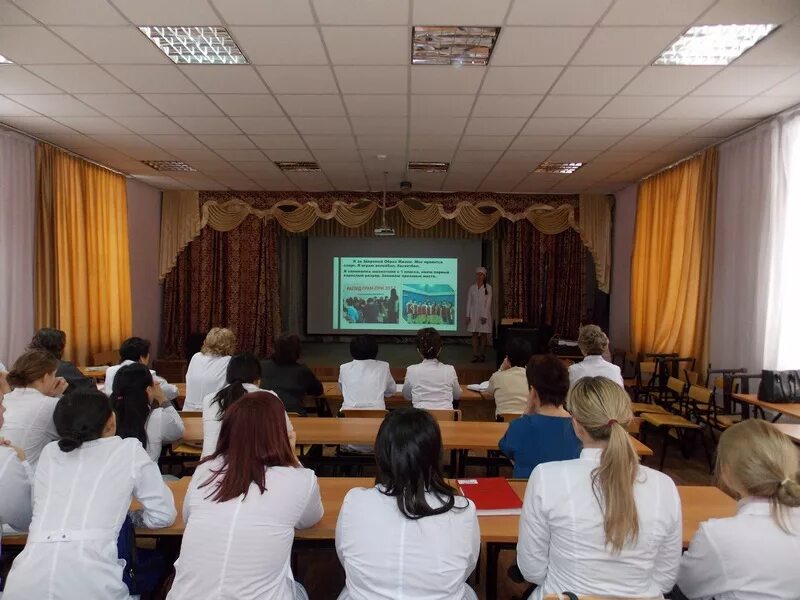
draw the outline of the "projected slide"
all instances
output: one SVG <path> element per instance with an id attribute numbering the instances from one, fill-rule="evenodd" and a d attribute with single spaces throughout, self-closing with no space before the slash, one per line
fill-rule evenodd
<path id="1" fill-rule="evenodd" d="M 442 331 L 457 331 L 457 314 L 458 258 L 370 257 L 333 257 L 333 328 L 344 330 L 383 330 L 388 331 L 416 329 L 427 326 L 433 326 Z"/>

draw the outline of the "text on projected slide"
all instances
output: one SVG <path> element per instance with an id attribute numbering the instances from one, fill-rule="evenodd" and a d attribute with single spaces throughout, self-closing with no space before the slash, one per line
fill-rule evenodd
<path id="1" fill-rule="evenodd" d="M 457 258 L 360 257 L 333 257 L 334 279 L 334 328 L 349 330 L 404 330 L 432 326 L 443 331 L 456 331 L 458 264 Z"/>

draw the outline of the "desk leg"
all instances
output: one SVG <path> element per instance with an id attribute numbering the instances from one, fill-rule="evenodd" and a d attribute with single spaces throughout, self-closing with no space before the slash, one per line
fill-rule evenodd
<path id="1" fill-rule="evenodd" d="M 487 563 L 486 561 L 486 594 L 485 596 L 486 600 L 497 600 L 498 568 L 499 555 L 501 546 L 487 541 L 486 546 Z"/>

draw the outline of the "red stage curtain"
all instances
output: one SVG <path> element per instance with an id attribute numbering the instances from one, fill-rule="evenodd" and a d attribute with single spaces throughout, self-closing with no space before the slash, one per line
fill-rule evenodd
<path id="1" fill-rule="evenodd" d="M 163 356 L 173 358 L 184 357 L 188 346 L 214 326 L 230 327 L 237 335 L 237 350 L 252 352 L 262 357 L 271 353 L 273 340 L 280 327 L 279 265 L 277 224 L 273 221 L 263 221 L 254 217 L 248 217 L 241 226 L 229 232 L 219 232 L 207 227 L 179 254 L 176 266 L 164 279 L 162 325 Z"/>

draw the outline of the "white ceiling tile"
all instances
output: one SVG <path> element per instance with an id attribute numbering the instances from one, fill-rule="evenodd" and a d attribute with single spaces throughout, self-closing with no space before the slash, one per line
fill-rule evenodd
<path id="1" fill-rule="evenodd" d="M 529 171 L 550 155 L 550 151 L 532 150 L 512 150 L 506 152 L 496 167 L 500 169 L 515 169 L 518 171 L 521 166 Z"/>
<path id="2" fill-rule="evenodd" d="M 362 156 L 354 146 L 352 148 L 340 149 L 314 149 L 313 153 L 316 160 L 327 163 L 336 162 L 345 162 L 357 164 L 359 171 L 363 171 L 360 161 Z"/>
<path id="3" fill-rule="evenodd" d="M 298 117 L 293 119 L 295 125 L 301 134 L 327 134 L 338 135 L 351 133 L 350 126 L 345 118 L 327 117 Z"/>
<path id="4" fill-rule="evenodd" d="M 232 25 L 312 25 L 314 21 L 308 0 L 260 0 L 256 2 L 249 0 L 212 0 L 214 5 L 220 13 L 227 24 Z"/>
<path id="5" fill-rule="evenodd" d="M 250 138 L 259 148 L 266 149 L 282 148 L 289 149 L 301 149 L 305 147 L 303 140 L 299 135 L 251 135 Z"/>
<path id="6" fill-rule="evenodd" d="M 0 26 L 0 53 L 17 64 L 72 64 L 89 62 L 85 57 L 75 50 L 53 33 L 44 27 L 32 26 Z"/>
<path id="7" fill-rule="evenodd" d="M 127 87 L 97 66 L 93 65 L 37 65 L 28 67 L 29 70 L 69 93 L 123 93 L 129 91 Z"/>
<path id="8" fill-rule="evenodd" d="M 276 98 L 284 108 L 287 114 L 291 116 L 344 116 L 345 112 L 340 95 L 281 95 Z"/>
<path id="9" fill-rule="evenodd" d="M 34 94 L 32 95 L 8 95 L 10 99 L 31 109 L 50 117 L 73 116 L 98 116 L 97 111 L 77 100 L 71 96 L 62 94 Z"/>
<path id="10" fill-rule="evenodd" d="M 174 120 L 182 127 L 188 131 L 195 134 L 233 134 L 238 133 L 238 129 L 230 119 L 226 117 L 217 117 L 210 116 L 206 117 L 176 117 Z"/>
<path id="11" fill-rule="evenodd" d="M 0 121 L 22 131 L 37 135 L 42 134 L 74 134 L 75 132 L 65 125 L 46 117 L 38 116 L 2 116 Z"/>
<path id="12" fill-rule="evenodd" d="M 417 25 L 448 25 L 448 24 L 489 26 L 502 24 L 511 0 L 493 0 L 489 2 L 482 0 L 413 0 L 413 22 Z"/>
<path id="13" fill-rule="evenodd" d="M 681 28 L 673 27 L 606 27 L 595 29 L 574 59 L 574 65 L 648 65 L 678 36 L 682 33 Z"/>
<path id="14" fill-rule="evenodd" d="M 478 191 L 483 191 L 495 193 L 506 193 L 513 192 L 516 187 L 518 182 L 522 176 L 515 178 L 511 178 L 501 177 L 495 178 L 491 172 L 478 188 Z"/>
<path id="15" fill-rule="evenodd" d="M 256 161 L 264 159 L 264 154 L 259 149 L 217 149 L 218 154 L 227 160 L 234 161 Z"/>
<path id="16" fill-rule="evenodd" d="M 221 116 L 222 112 L 203 94 L 145 94 L 144 98 L 155 106 L 169 116 Z"/>
<path id="17" fill-rule="evenodd" d="M 539 103 L 544 96 L 538 95 L 494 95 L 482 94 L 478 96 L 472 115 L 485 117 L 494 116 L 521 117 L 526 117 L 530 116 L 534 109 Z"/>
<path id="18" fill-rule="evenodd" d="M 411 95 L 411 114 L 414 116 L 469 116 L 475 97 L 466 95 L 434 95 Z"/>
<path id="19" fill-rule="evenodd" d="M 743 102 L 743 98 L 739 97 L 725 96 L 690 96 L 683 99 L 676 103 L 661 114 L 660 117 L 665 119 L 682 118 L 701 118 L 712 119 L 728 111 Z"/>
<path id="20" fill-rule="evenodd" d="M 416 189 L 436 191 L 440 190 L 441 186 L 445 179 L 447 174 L 442 173 L 410 172 L 407 177 Z"/>
<path id="21" fill-rule="evenodd" d="M 800 4 L 795 0 L 720 0 L 696 22 L 700 24 L 731 24 L 784 23 L 800 11 Z"/>
<path id="22" fill-rule="evenodd" d="M 683 66 L 651 66 L 643 70 L 622 92 L 627 95 L 643 95 L 668 96 L 683 95 L 688 93 L 721 70 L 720 67 L 693 66 L 689 67 Z"/>
<path id="23" fill-rule="evenodd" d="M 650 118 L 659 114 L 677 101 L 681 97 L 677 96 L 615 96 L 597 115 L 601 117 L 618 118 Z"/>
<path id="24" fill-rule="evenodd" d="M 355 135 L 390 135 L 394 134 L 399 135 L 403 135 L 407 129 L 407 119 L 404 117 L 351 117 L 351 121 Z"/>
<path id="25" fill-rule="evenodd" d="M 712 4 L 715 0 L 671 0 L 667 2 L 660 0 L 617 0 L 602 20 L 602 25 L 636 25 L 643 26 L 666 25 L 689 25 Z"/>
<path id="26" fill-rule="evenodd" d="M 523 135 L 570 135 L 576 132 L 582 126 L 586 123 L 587 119 L 583 118 L 541 118 L 533 117 L 528 123 L 523 131 Z"/>
<path id="27" fill-rule="evenodd" d="M 766 97 L 754 98 L 726 113 L 725 118 L 745 119 L 758 118 L 765 118 L 794 106 L 800 105 L 800 97 L 795 96 L 789 97 L 782 97 L 772 96 Z"/>
<path id="28" fill-rule="evenodd" d="M 218 25 L 222 23 L 206 0 L 170 0 L 166 2 L 159 0 L 113 0 L 117 7 L 136 25 Z"/>
<path id="29" fill-rule="evenodd" d="M 543 94 L 548 91 L 562 70 L 561 67 L 490 67 L 481 90 L 485 94 Z"/>
<path id="30" fill-rule="evenodd" d="M 221 159 L 212 151 L 207 148 L 186 148 L 184 149 L 174 149 L 170 151 L 179 159 L 186 161 L 191 165 L 196 161 L 220 161 Z"/>
<path id="31" fill-rule="evenodd" d="M 145 101 L 139 96 L 135 94 L 76 94 L 77 98 L 104 114 L 110 116 L 160 116 L 159 111 Z"/>
<path id="32" fill-rule="evenodd" d="M 704 148 L 714 145 L 722 141 L 724 138 L 716 137 L 682 137 L 664 146 L 664 149 L 669 150 L 683 151 L 688 153 L 697 151 Z"/>
<path id="33" fill-rule="evenodd" d="M 736 61 L 736 65 L 742 66 L 759 65 L 800 65 L 800 19 L 795 19 L 794 21 L 781 27 L 748 51 Z"/>
<path id="34" fill-rule="evenodd" d="M 0 25 L 35 25 L 37 21 L 35 21 L 12 4 L 7 0 L 0 0 Z"/>
<path id="35" fill-rule="evenodd" d="M 232 161 L 231 164 L 238 170 L 246 174 L 250 177 L 257 175 L 261 177 L 265 177 L 269 176 L 274 177 L 283 177 L 283 176 L 279 169 L 270 161 L 262 157 L 262 158 L 257 161 Z"/>
<path id="36" fill-rule="evenodd" d="M 366 3 L 361 0 L 312 0 L 319 22 L 323 25 L 402 25 L 408 24 L 409 14 L 409 0 L 372 0 Z"/>
<path id="37" fill-rule="evenodd" d="M 791 77 L 763 93 L 764 96 L 796 96 L 800 97 L 800 73 Z"/>
<path id="38" fill-rule="evenodd" d="M 463 132 L 467 119 L 464 117 L 414 117 L 411 121 L 411 130 L 412 134 L 459 134 Z"/>
<path id="39" fill-rule="evenodd" d="M 257 68 L 274 94 L 295 94 L 338 93 L 337 86 L 330 67 L 304 66 L 295 67 L 285 66 L 267 66 Z"/>
<path id="40" fill-rule="evenodd" d="M 355 138 L 350 135 L 305 135 L 304 139 L 307 145 L 312 151 L 321 150 L 342 150 L 355 149 L 356 145 Z"/>
<path id="41" fill-rule="evenodd" d="M 209 97 L 223 112 L 229 116 L 278 116 L 283 114 L 282 109 L 271 95 L 267 94 L 210 94 Z"/>
<path id="42" fill-rule="evenodd" d="M 713 77 L 694 91 L 692 95 L 703 96 L 755 96 L 761 94 L 767 89 L 786 79 L 798 70 L 794 67 L 747 67 L 729 66 Z"/>
<path id="43" fill-rule="evenodd" d="M 499 37 L 496 47 L 492 53 L 491 64 L 497 66 L 558 65 L 567 65 L 590 31 L 589 27 L 574 27 L 570 28 L 550 27 L 505 27 Z"/>
<path id="44" fill-rule="evenodd" d="M 134 132 L 141 134 L 184 134 L 185 132 L 171 120 L 165 117 L 117 117 L 115 120 Z"/>
<path id="45" fill-rule="evenodd" d="M 34 111 L 19 104 L 7 98 L 0 97 L 0 116 L 37 116 Z"/>
<path id="46" fill-rule="evenodd" d="M 106 0 L 70 0 L 66 2 L 59 0 L 24 0 L 23 4 L 25 11 L 46 25 L 123 25 L 128 23 Z"/>
<path id="47" fill-rule="evenodd" d="M 688 133 L 687 136 L 692 137 L 726 137 L 747 128 L 760 121 L 760 119 L 716 119 Z"/>
<path id="48" fill-rule="evenodd" d="M 523 117 L 474 117 L 469 120 L 465 133 L 471 135 L 516 135 L 525 123 L 527 119 Z"/>
<path id="49" fill-rule="evenodd" d="M 410 53 L 410 35 L 407 27 L 378 26 L 369 28 L 361 27 L 322 27 L 322 34 L 332 63 L 336 65 L 408 65 Z"/>
<path id="50" fill-rule="evenodd" d="M 465 150 L 503 150 L 507 148 L 514 138 L 514 135 L 465 135 L 462 140 L 460 145 L 460 149 Z"/>
<path id="51" fill-rule="evenodd" d="M 143 136 L 148 140 L 158 146 L 168 150 L 192 149 L 204 147 L 195 137 L 187 134 L 149 134 Z"/>
<path id="52" fill-rule="evenodd" d="M 306 191 L 327 191 L 333 188 L 323 173 L 315 172 L 304 173 L 302 172 L 290 172 L 285 175 L 291 181 L 301 190 Z"/>
<path id="53" fill-rule="evenodd" d="M 633 135 L 658 136 L 667 135 L 678 136 L 683 135 L 705 124 L 709 120 L 702 118 L 685 118 L 681 119 L 675 118 L 658 118 L 650 121 L 636 131 Z"/>
<path id="54" fill-rule="evenodd" d="M 97 146 L 97 141 L 85 135 L 76 133 L 56 133 L 44 134 L 40 133 L 38 136 L 56 145 L 73 150 Z"/>
<path id="55" fill-rule="evenodd" d="M 81 117 L 58 117 L 56 120 L 63 124 L 80 132 L 88 134 L 123 133 L 128 133 L 124 127 L 108 118 L 100 116 L 96 117 Z"/>
<path id="56" fill-rule="evenodd" d="M 411 67 L 411 89 L 413 94 L 476 94 L 485 71 L 483 67 L 469 66 L 459 67 L 436 65 L 416 65 Z"/>
<path id="57" fill-rule="evenodd" d="M 651 151 L 617 150 L 615 147 L 593 158 L 593 164 L 604 163 L 611 163 L 620 164 L 625 163 L 629 164 L 635 161 L 637 161 L 648 155 Z"/>
<path id="58" fill-rule="evenodd" d="M 568 139 L 561 147 L 562 150 L 595 150 L 599 151 L 606 150 L 620 140 L 621 136 L 606 136 L 584 135 L 575 135 Z"/>
<path id="59" fill-rule="evenodd" d="M 347 94 L 372 94 L 376 93 L 403 94 L 407 91 L 407 66 L 387 66 L 383 67 L 367 66 L 337 66 L 335 71 L 342 93 Z"/>
<path id="60" fill-rule="evenodd" d="M 254 68 L 248 65 L 189 65 L 181 68 L 182 72 L 196 83 L 200 89 L 207 93 L 232 94 L 258 94 L 268 92 Z"/>
<path id="61" fill-rule="evenodd" d="M 615 135 L 619 136 L 628 134 L 647 122 L 648 119 L 642 118 L 592 118 L 580 131 L 580 135 Z"/>
<path id="62" fill-rule="evenodd" d="M 198 92 L 197 88 L 176 66 L 168 65 L 159 66 L 153 65 L 110 65 L 106 67 L 109 72 L 135 91 L 141 93 L 187 93 Z"/>
<path id="63" fill-rule="evenodd" d="M 450 149 L 455 150 L 459 143 L 461 136 L 452 134 L 448 135 L 436 135 L 424 131 L 417 133 L 413 132 L 409 139 L 409 148 L 413 150 L 430 148 L 443 150 Z"/>
<path id="64" fill-rule="evenodd" d="M 273 134 L 290 135 L 296 132 L 290 121 L 285 117 L 232 117 L 233 120 L 243 132 L 247 134 L 268 135 Z"/>
<path id="65" fill-rule="evenodd" d="M 459 149 L 453 158 L 453 160 L 467 163 L 489 163 L 491 164 L 497 161 L 503 153 L 503 150 L 498 149 L 496 150 L 487 149 L 479 150 L 471 150 Z"/>
<path id="66" fill-rule="evenodd" d="M 654 151 L 668 146 L 674 138 L 669 136 L 630 136 L 617 143 L 613 148 L 623 150 L 639 150 Z"/>
<path id="67" fill-rule="evenodd" d="M 415 161 L 446 162 L 450 162 L 454 153 L 454 150 L 436 149 L 420 149 L 416 148 L 409 151 L 409 161 Z M 491 151 L 494 152 L 498 152 L 499 157 L 499 151 Z"/>
<path id="68" fill-rule="evenodd" d="M 408 99 L 406 95 L 399 95 L 364 94 L 360 95 L 345 95 L 344 100 L 348 113 L 352 116 L 406 116 L 408 113 Z"/>
<path id="69" fill-rule="evenodd" d="M 570 66 L 562 74 L 553 88 L 552 93 L 556 94 L 577 95 L 602 95 L 615 94 L 631 80 L 640 70 L 636 67 L 624 67 L 620 66 L 610 67 L 596 66 L 592 67 L 578 66 Z"/>
<path id="70" fill-rule="evenodd" d="M 516 0 L 509 15 L 508 23 L 516 25 L 594 25 L 610 5 L 613 0 L 561 0 L 557 2 L 543 2 L 539 0 Z"/>
<path id="71" fill-rule="evenodd" d="M 575 162 L 581 162 L 585 163 L 595 158 L 602 151 L 598 150 L 592 150 L 580 149 L 566 148 L 562 146 L 562 148 L 552 153 L 547 159 L 552 161 Z"/>
<path id="72" fill-rule="evenodd" d="M 544 100 L 535 113 L 535 117 L 589 117 L 595 114 L 611 97 L 609 96 L 561 96 L 549 95 Z"/>
<path id="73" fill-rule="evenodd" d="M 102 164 L 108 164 L 112 162 L 121 162 L 126 163 L 132 160 L 125 154 L 113 149 L 101 146 L 96 147 L 83 149 L 79 154 L 84 157 L 98 162 Z"/>
<path id="74" fill-rule="evenodd" d="M 231 32 L 243 52 L 253 64 L 266 65 L 322 65 L 327 64 L 327 60 L 319 33 L 315 27 L 298 27 L 287 26 L 283 27 L 232 27 Z"/>
<path id="75" fill-rule="evenodd" d="M 183 185 L 170 177 L 163 175 L 135 175 L 134 179 L 161 190 L 174 189 L 184 189 Z"/>
<path id="76" fill-rule="evenodd" d="M 91 27 L 61 26 L 52 28 L 55 32 L 96 62 L 106 64 L 163 64 L 170 62 L 166 55 L 153 44 L 147 37 L 134 27 Z M 51 60 L 43 62 L 56 63 L 60 61 Z"/>
<path id="77" fill-rule="evenodd" d="M 222 134 L 216 135 L 212 134 L 210 135 L 198 135 L 198 139 L 211 148 L 215 150 L 224 149 L 254 149 L 254 143 L 250 141 L 247 136 L 239 134 Z"/>
<path id="78" fill-rule="evenodd" d="M 515 139 L 511 147 L 514 150 L 544 150 L 551 151 L 556 149 L 566 141 L 567 137 L 566 135 L 559 136 L 555 135 L 521 135 Z"/>
<path id="79" fill-rule="evenodd" d="M 568 176 L 560 174 L 538 173 L 531 173 L 522 181 L 518 185 L 513 191 L 523 193 L 543 193 L 548 191 L 557 183 L 561 181 Z"/>
<path id="80" fill-rule="evenodd" d="M 21 67 L 13 65 L 2 65 L 1 68 L 2 77 L 0 77 L 0 93 L 9 94 L 59 93 L 59 90 L 42 79 L 26 71 Z"/>

